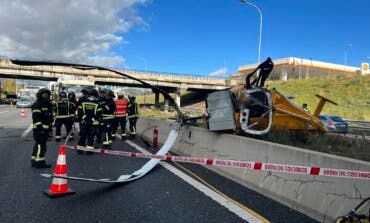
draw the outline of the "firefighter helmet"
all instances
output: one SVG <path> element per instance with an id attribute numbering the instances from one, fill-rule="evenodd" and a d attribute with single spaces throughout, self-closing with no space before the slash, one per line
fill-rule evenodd
<path id="1" fill-rule="evenodd" d="M 90 89 L 89 92 L 89 96 L 92 96 L 98 98 L 99 96 L 99 94 L 97 90 L 95 89 Z"/>
<path id="2" fill-rule="evenodd" d="M 42 95 L 45 91 L 48 95 L 48 99 L 49 98 L 51 94 L 50 90 L 49 90 L 45 88 L 41 88 L 41 90 L 40 88 L 36 95 L 38 99 L 42 98 Z"/>
<path id="3" fill-rule="evenodd" d="M 66 98 L 67 97 L 67 93 L 64 91 L 60 91 L 59 93 L 59 97 L 62 98 Z"/>

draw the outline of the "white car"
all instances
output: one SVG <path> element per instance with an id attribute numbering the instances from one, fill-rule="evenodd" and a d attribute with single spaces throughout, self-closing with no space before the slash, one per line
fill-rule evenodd
<path id="1" fill-rule="evenodd" d="M 32 98 L 21 98 L 17 100 L 16 105 L 17 108 L 31 108 L 33 103 L 34 102 L 30 99 Z"/>

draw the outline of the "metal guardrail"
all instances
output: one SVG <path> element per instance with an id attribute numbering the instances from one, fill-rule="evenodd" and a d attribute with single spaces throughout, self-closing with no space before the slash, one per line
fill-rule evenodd
<path id="1" fill-rule="evenodd" d="M 370 132 L 370 121 L 366 121 L 350 120 L 345 120 L 348 124 L 348 125 L 350 131 L 353 130 L 363 132 L 365 135 L 366 133 L 369 134 Z"/>

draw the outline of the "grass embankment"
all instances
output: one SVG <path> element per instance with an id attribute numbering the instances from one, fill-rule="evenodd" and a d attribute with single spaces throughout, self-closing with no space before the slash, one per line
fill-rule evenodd
<path id="1" fill-rule="evenodd" d="M 269 89 L 275 87 L 278 91 L 287 96 L 295 96 L 295 102 L 300 105 L 307 102 L 309 110 L 313 113 L 320 99 L 314 96 L 314 93 L 321 95 L 337 103 L 338 106 L 328 103 L 327 102 L 323 109 L 322 114 L 329 114 L 341 116 L 345 119 L 356 120 L 370 120 L 370 75 L 366 76 L 361 76 L 354 78 L 314 78 L 305 80 L 303 79 L 299 80 L 277 81 L 267 83 Z"/>

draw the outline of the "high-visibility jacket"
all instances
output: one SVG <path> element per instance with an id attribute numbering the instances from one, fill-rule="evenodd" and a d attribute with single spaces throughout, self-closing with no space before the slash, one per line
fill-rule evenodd
<path id="1" fill-rule="evenodd" d="M 66 98 L 61 100 L 56 103 L 56 111 L 55 118 L 73 118 L 74 116 L 75 109 L 75 105 Z"/>
<path id="2" fill-rule="evenodd" d="M 131 100 L 130 101 L 128 107 L 128 117 L 129 119 L 134 118 L 135 118 L 139 117 L 138 106 L 136 102 L 137 101 Z"/>
<path id="3" fill-rule="evenodd" d="M 115 115 L 115 112 L 116 108 L 115 104 L 113 100 L 105 100 L 102 104 L 102 120 L 107 120 L 114 119 Z"/>
<path id="4" fill-rule="evenodd" d="M 87 125 L 91 124 L 94 125 L 98 125 L 101 118 L 102 109 L 99 102 L 97 98 L 93 97 L 88 97 L 87 100 L 81 103 L 78 108 L 78 115 L 81 119 L 82 123 L 86 123 Z"/>
<path id="5" fill-rule="evenodd" d="M 117 99 L 116 101 L 115 99 L 116 109 L 115 113 L 116 117 L 122 117 L 127 116 L 128 103 L 127 100 L 123 99 Z"/>
<path id="6" fill-rule="evenodd" d="M 33 125 L 33 129 L 49 129 L 51 121 L 53 118 L 53 113 L 51 105 L 48 101 L 41 99 L 42 100 L 37 100 L 32 106 L 32 113 Z"/>

